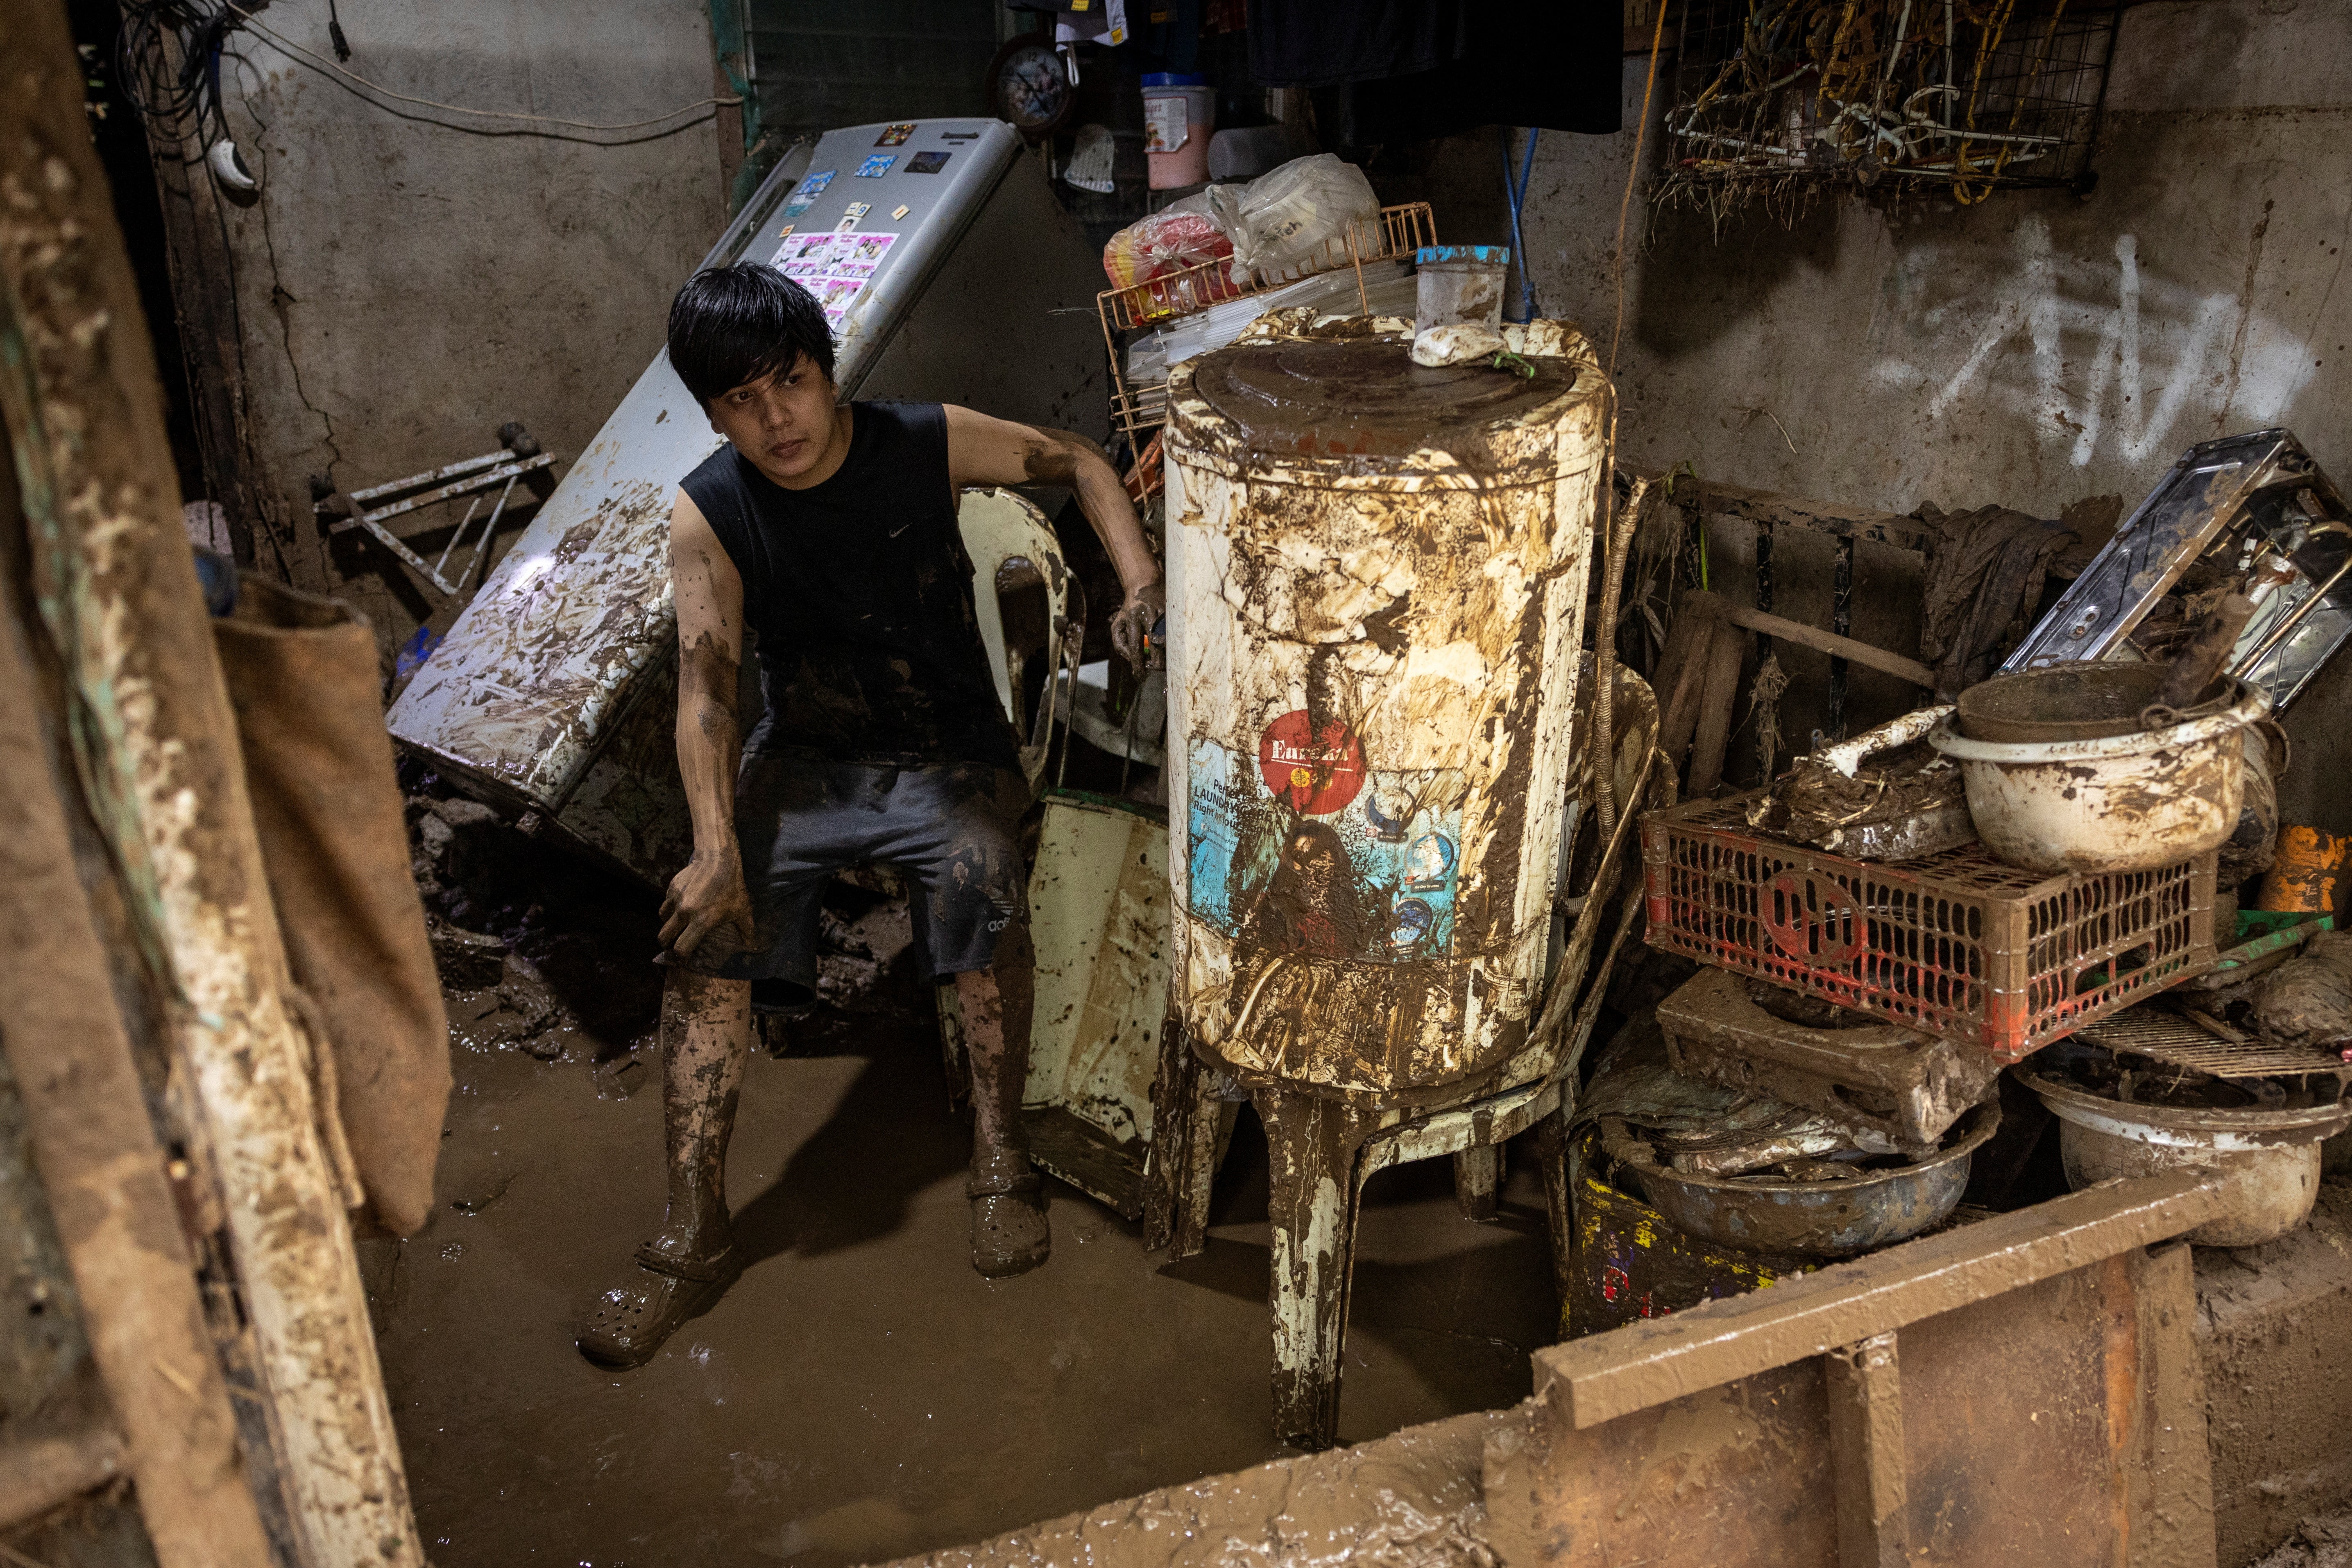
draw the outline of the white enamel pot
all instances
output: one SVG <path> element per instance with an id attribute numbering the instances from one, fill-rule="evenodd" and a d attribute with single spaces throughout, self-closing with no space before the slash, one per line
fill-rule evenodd
<path id="1" fill-rule="evenodd" d="M 2158 729 L 2089 739 L 2008 742 L 1972 739 L 1960 733 L 1955 717 L 1946 717 L 1927 737 L 1931 747 L 1956 761 L 1962 770 L 1969 810 L 1981 840 L 2002 862 L 2048 873 L 2099 873 L 2152 869 L 2169 866 L 2218 848 L 2236 828 L 2243 798 L 2243 731 L 2266 717 L 2271 703 L 2265 691 L 2235 679 L 2228 700 L 2197 717 Z"/>

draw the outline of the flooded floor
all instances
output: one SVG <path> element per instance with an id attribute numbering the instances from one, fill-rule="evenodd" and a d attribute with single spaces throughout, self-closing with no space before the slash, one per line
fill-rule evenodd
<path id="1" fill-rule="evenodd" d="M 533 1043 L 555 1060 L 476 1040 L 462 1020 L 478 1000 L 453 993 L 461 1040 L 434 1224 L 415 1239 L 362 1246 L 421 1531 L 438 1568 L 543 1563 L 589 1567 L 782 1561 L 819 1568 L 932 1549 L 1270 1457 L 1265 1147 L 1246 1114 L 1221 1177 L 1208 1251 L 1173 1267 L 1142 1251 L 1139 1226 L 1049 1180 L 1055 1250 L 1040 1271 L 992 1285 L 968 1267 L 965 1118 L 950 1112 L 926 996 L 905 979 L 880 1010 L 821 1014 L 782 1059 L 754 1053 L 730 1156 L 730 1186 L 752 1264 L 729 1295 L 635 1373 L 596 1370 L 572 1349 L 571 1325 L 660 1219 L 660 1105 L 650 1070 L 631 1069 L 617 1099 L 615 1043 L 567 1028 Z M 1349 1442 L 1527 1395 L 1529 1351 L 1557 1337 L 1541 1207 L 1529 1156 L 1516 1161 L 1499 1223 L 1473 1226 L 1455 1212 L 1447 1161 L 1386 1172 L 1371 1184 L 1362 1221 L 1340 1428 Z"/>

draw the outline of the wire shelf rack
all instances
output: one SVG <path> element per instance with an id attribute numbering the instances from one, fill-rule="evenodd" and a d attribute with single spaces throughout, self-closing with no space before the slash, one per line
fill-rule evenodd
<path id="1" fill-rule="evenodd" d="M 1937 190 L 1965 205 L 2003 186 L 2087 186 L 2121 5 L 2052 0 L 1683 0 L 1671 106 L 1666 112 L 1667 168 L 1654 193 L 1661 205 L 1679 199 L 1722 215 L 1753 196 L 1784 200 L 1830 185 Z"/>
<path id="2" fill-rule="evenodd" d="M 1376 221 L 1354 226 L 1321 245 L 1297 266 L 1276 272 L 1253 274 L 1246 282 L 1236 283 L 1229 277 L 1229 262 L 1222 259 L 1195 265 L 1098 295 L 1098 308 L 1110 363 L 1112 424 L 1139 444 L 1147 433 L 1166 423 L 1167 383 L 1132 384 L 1126 372 L 1123 336 L 1165 326 L 1221 303 L 1266 293 L 1316 276 L 1352 267 L 1357 274 L 1359 298 L 1370 310 L 1361 272 L 1366 264 L 1402 258 L 1436 243 L 1433 211 L 1426 202 L 1382 207 Z"/>

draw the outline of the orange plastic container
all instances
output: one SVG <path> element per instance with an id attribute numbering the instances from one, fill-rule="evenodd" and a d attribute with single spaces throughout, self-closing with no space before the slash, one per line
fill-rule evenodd
<path id="1" fill-rule="evenodd" d="M 2280 830 L 2273 868 L 2264 876 L 2252 908 L 2260 910 L 2332 915 L 2336 910 L 2339 877 L 2352 839 L 2309 826 L 2289 825 Z"/>

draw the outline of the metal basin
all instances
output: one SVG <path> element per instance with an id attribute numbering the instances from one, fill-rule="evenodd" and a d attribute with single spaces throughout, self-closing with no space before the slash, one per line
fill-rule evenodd
<path id="1" fill-rule="evenodd" d="M 1937 1154 L 1916 1163 L 1849 1180 L 1817 1182 L 1769 1182 L 1685 1174 L 1656 1164 L 1627 1167 L 1646 1198 L 1676 1229 L 1719 1244 L 1748 1250 L 1835 1258 L 1859 1254 L 1909 1238 L 1940 1223 L 1957 1207 L 1969 1178 L 1973 1152 L 1999 1128 L 1999 1105 L 1990 1101 L 1972 1110 L 1955 1140 Z"/>
<path id="2" fill-rule="evenodd" d="M 2243 731 L 2266 716 L 2270 700 L 2258 688 L 2231 679 L 2227 701 L 2166 728 L 2074 738 L 2011 742 L 1979 740 L 1964 733 L 1967 695 L 1959 716 L 1943 721 L 1927 737 L 1929 744 L 1961 765 L 1971 816 L 1982 842 L 2003 862 L 2041 872 L 2093 874 L 2161 868 L 2215 850 L 2235 832 L 2242 805 L 2244 778 Z M 1986 684 L 2064 680 L 2068 690 L 2081 695 L 2081 671 L 2064 668 L 2032 672 Z M 2085 714 L 2082 728 L 2108 727 Z"/>
<path id="3" fill-rule="evenodd" d="M 2192 1244 L 2233 1247 L 2273 1241 L 2299 1226 L 2313 1210 L 2321 1172 L 2323 1140 L 2352 1126 L 2352 1102 L 2282 1110 L 2221 1110 L 2123 1103 L 2021 1067 L 2012 1070 L 2061 1121 L 2061 1156 L 2070 1186 L 2078 1190 L 2112 1178 L 2184 1169 L 2210 1172 L 2231 1198 L 2231 1211 L 2186 1236 Z"/>

